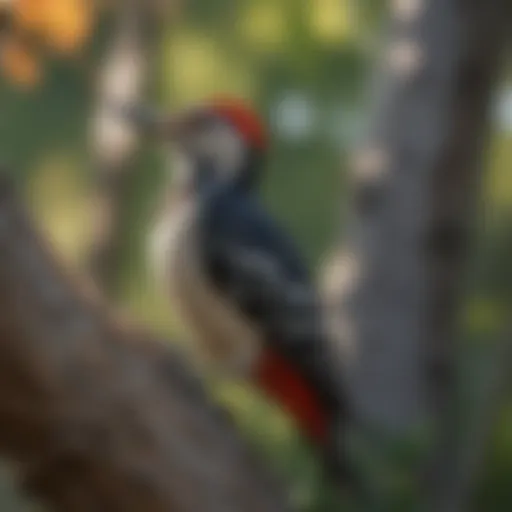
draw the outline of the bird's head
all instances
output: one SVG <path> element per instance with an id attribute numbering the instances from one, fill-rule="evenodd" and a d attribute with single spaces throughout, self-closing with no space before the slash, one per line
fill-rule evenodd
<path id="1" fill-rule="evenodd" d="M 173 114 L 158 114 L 144 107 L 130 107 L 123 109 L 123 116 L 137 127 L 141 134 L 158 139 L 171 148 L 173 156 L 179 163 L 175 170 L 182 181 L 187 181 L 196 188 L 221 181 L 235 183 L 250 189 L 258 180 L 263 160 L 267 150 L 267 137 L 264 125 L 255 111 L 241 100 L 230 98 L 214 98 L 199 105 Z"/>

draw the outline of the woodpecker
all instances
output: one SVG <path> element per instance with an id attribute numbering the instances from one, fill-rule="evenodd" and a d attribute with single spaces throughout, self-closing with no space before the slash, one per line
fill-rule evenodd
<path id="1" fill-rule="evenodd" d="M 209 362 L 234 375 L 245 377 L 275 401 L 293 417 L 303 435 L 327 455 L 330 466 L 339 472 L 346 470 L 332 439 L 347 412 L 347 406 L 329 356 L 319 298 L 308 272 L 294 243 L 263 206 L 257 192 L 268 147 L 268 136 L 262 121 L 252 108 L 239 99 L 215 98 L 181 113 L 160 115 L 142 107 L 127 107 L 122 113 L 145 134 L 160 138 L 171 150 L 173 164 L 169 190 L 152 235 L 151 254 L 157 275 Z"/>

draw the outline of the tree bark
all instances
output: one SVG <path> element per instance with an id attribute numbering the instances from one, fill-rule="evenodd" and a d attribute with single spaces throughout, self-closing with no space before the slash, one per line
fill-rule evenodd
<path id="1" fill-rule="evenodd" d="M 452 344 L 462 273 L 467 259 L 472 219 L 477 207 L 477 193 L 487 132 L 487 116 L 490 99 L 507 36 L 512 32 L 510 0 L 403 0 L 394 2 L 385 57 L 374 81 L 374 98 L 369 131 L 365 143 L 354 159 L 354 199 L 348 225 L 348 239 L 341 258 L 334 258 L 327 276 L 343 276 L 337 288 L 337 316 L 350 362 L 348 370 L 354 404 L 362 420 L 386 432 L 403 433 L 423 424 L 433 410 L 441 415 L 451 394 L 453 355 Z"/>
<path id="2" fill-rule="evenodd" d="M 30 220 L 6 182 L 1 180 L 0 192 L 0 452 L 13 462 L 28 491 L 53 510 L 70 511 L 243 511 L 281 511 L 287 508 L 283 497 L 247 451 L 227 419 L 209 403 L 201 387 L 174 353 L 150 335 L 113 318 L 99 299 L 94 300 L 57 266 L 50 250 L 33 229 Z"/>

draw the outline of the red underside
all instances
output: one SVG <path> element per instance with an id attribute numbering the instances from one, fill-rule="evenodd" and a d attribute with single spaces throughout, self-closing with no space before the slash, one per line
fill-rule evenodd
<path id="1" fill-rule="evenodd" d="M 255 376 L 258 386 L 291 414 L 303 432 L 313 441 L 319 444 L 324 444 L 326 438 L 328 421 L 327 415 L 321 406 L 320 402 L 314 391 L 305 379 L 281 356 L 270 350 L 266 350 L 261 357 Z"/>

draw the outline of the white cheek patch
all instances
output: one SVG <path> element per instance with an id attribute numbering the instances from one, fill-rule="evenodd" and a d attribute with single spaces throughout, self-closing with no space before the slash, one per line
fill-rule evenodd
<path id="1" fill-rule="evenodd" d="M 201 154 L 207 156 L 217 163 L 217 168 L 225 173 L 229 176 L 236 172 L 243 162 L 245 150 L 245 146 L 243 142 L 236 132 L 229 126 L 223 123 L 218 123 L 213 127 L 198 138 L 198 148 Z"/>
<path id="2" fill-rule="evenodd" d="M 216 147 L 218 158 L 223 161 L 224 166 L 222 167 L 230 171 L 238 169 L 242 162 L 244 154 L 244 145 L 240 138 L 232 129 L 226 127 L 221 129 L 217 136 Z"/>

